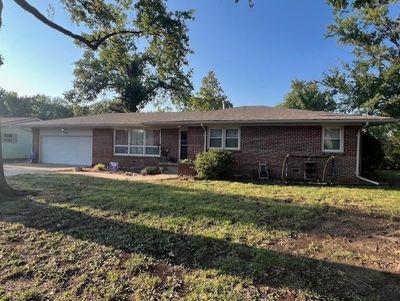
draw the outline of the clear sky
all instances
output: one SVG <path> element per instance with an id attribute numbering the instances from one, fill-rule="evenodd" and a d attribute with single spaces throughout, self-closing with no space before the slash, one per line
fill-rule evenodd
<path id="1" fill-rule="evenodd" d="M 197 90 L 203 76 L 210 70 L 214 70 L 226 94 L 235 106 L 246 105 L 277 105 L 289 90 L 292 79 L 320 79 L 321 75 L 330 68 L 351 57 L 350 51 L 338 45 L 334 39 L 326 39 L 324 35 L 327 25 L 332 22 L 332 13 L 325 0 L 254 0 L 255 6 L 250 9 L 247 0 L 242 0 L 238 5 L 232 0 L 169 0 L 168 5 L 173 9 L 182 9 L 191 8 L 195 10 L 195 20 L 189 23 L 190 44 L 195 53 L 189 57 L 190 64 L 194 71 L 193 81 Z M 5 65 L 0 68 L 0 87 L 17 92 L 22 95 L 28 95 L 40 93 L 52 96 L 61 96 L 63 92 L 72 87 L 73 73 L 73 63 L 81 56 L 81 50 L 75 46 L 71 39 L 45 26 L 23 11 L 12 0 L 3 0 L 4 4 L 3 20 L 4 25 L 0 33 L 0 52 L 5 59 Z M 54 20 L 74 29 L 63 11 L 55 7 Z M 46 14 L 47 4 L 55 2 L 50 0 L 29 0 Z"/>

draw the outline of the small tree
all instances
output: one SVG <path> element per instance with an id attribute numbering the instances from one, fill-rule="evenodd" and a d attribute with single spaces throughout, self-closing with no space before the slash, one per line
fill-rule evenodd
<path id="1" fill-rule="evenodd" d="M 230 108 L 234 106 L 227 98 L 218 80 L 214 71 L 211 71 L 203 78 L 200 90 L 196 95 L 192 95 L 184 106 L 185 106 L 187 110 L 194 111 L 203 111 L 216 110 L 224 108 Z"/>

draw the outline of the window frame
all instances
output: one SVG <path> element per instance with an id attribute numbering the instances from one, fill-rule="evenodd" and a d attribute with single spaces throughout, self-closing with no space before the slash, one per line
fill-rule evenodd
<path id="1" fill-rule="evenodd" d="M 161 155 L 161 130 L 155 129 L 127 129 L 115 128 L 113 131 L 113 155 L 116 156 L 121 156 L 142 157 L 160 157 Z M 157 145 L 152 146 L 150 145 L 146 145 L 146 131 L 158 131 L 159 133 L 159 144 Z M 128 143 L 129 144 L 125 145 L 116 144 L 116 132 L 122 130 L 127 131 L 128 137 Z M 136 131 L 143 132 L 143 145 L 132 145 L 131 143 L 131 139 L 132 131 Z M 158 154 L 146 154 L 146 147 L 157 147 L 158 149 Z M 128 153 L 124 154 L 125 153 L 116 153 L 116 151 L 115 151 L 117 147 L 127 147 L 128 149 Z M 130 153 L 132 147 L 142 148 L 143 153 L 139 154 L 134 154 Z"/>
<path id="2" fill-rule="evenodd" d="M 237 151 L 241 149 L 241 128 L 236 126 L 227 126 L 223 127 L 219 126 L 210 126 L 212 127 L 208 127 L 207 136 L 207 148 L 209 149 L 213 149 L 228 150 Z M 237 136 L 238 142 L 238 147 L 226 147 L 226 131 L 229 130 L 237 130 L 238 132 L 238 138 Z M 222 133 L 221 140 L 222 138 L 221 147 L 214 147 L 210 146 L 211 133 L 212 132 L 210 131 L 215 129 L 222 130 Z M 233 138 L 227 138 L 230 139 L 235 139 Z"/>
<path id="3" fill-rule="evenodd" d="M 2 143 L 7 144 L 18 144 L 18 134 L 14 133 L 2 133 L 2 138 L 1 136 Z M 8 136 L 6 139 L 6 135 Z M 10 139 L 12 140 L 7 140 Z"/>
<path id="4" fill-rule="evenodd" d="M 327 126 L 323 126 L 322 129 L 322 144 L 321 146 L 322 152 L 329 153 L 343 153 L 344 151 L 344 127 L 342 126 L 329 125 Z M 340 145 L 339 149 L 325 149 L 325 131 L 328 129 L 339 129 L 339 138 L 335 138 L 331 139 L 327 138 L 330 140 L 339 140 Z"/>

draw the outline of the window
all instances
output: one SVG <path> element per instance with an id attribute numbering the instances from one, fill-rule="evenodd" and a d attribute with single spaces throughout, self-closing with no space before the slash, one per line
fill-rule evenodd
<path id="1" fill-rule="evenodd" d="M 210 129 L 209 142 L 209 146 L 212 148 L 222 148 L 222 142 L 223 138 L 222 136 L 223 130 L 221 129 Z"/>
<path id="2" fill-rule="evenodd" d="M 325 152 L 343 152 L 343 128 L 341 127 L 324 127 L 323 129 L 323 133 L 322 150 Z"/>
<path id="3" fill-rule="evenodd" d="M 13 144 L 17 144 L 17 134 L 4 133 L 3 136 L 2 142 L 5 143 Z"/>
<path id="4" fill-rule="evenodd" d="M 240 149 L 240 132 L 239 128 L 210 128 L 209 131 L 208 147 L 213 148 L 232 150 L 236 150 Z"/>
<path id="5" fill-rule="evenodd" d="M 118 129 L 114 131 L 114 153 L 117 155 L 145 156 L 159 156 L 160 152 L 159 144 L 158 144 L 160 132 L 155 130 L 138 130 Z"/>
<path id="6" fill-rule="evenodd" d="M 236 149 L 239 147 L 239 130 L 237 129 L 225 129 L 225 148 L 229 148 Z"/>

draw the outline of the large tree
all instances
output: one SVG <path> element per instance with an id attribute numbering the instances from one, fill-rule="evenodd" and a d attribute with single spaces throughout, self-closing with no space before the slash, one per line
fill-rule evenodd
<path id="1" fill-rule="evenodd" d="M 293 80 L 291 86 L 291 90 L 285 97 L 283 103 L 279 106 L 289 108 L 318 111 L 334 111 L 336 108 L 336 103 L 333 98 L 332 94 L 330 92 L 321 90 L 317 82 L 313 81 Z"/>
<path id="2" fill-rule="evenodd" d="M 343 0 L 329 0 L 335 16 L 335 22 L 328 27 L 327 36 L 336 38 L 340 44 L 352 48 L 354 55 L 354 59 L 352 63 L 343 64 L 342 68 L 336 68 L 324 76 L 323 82 L 327 88 L 336 94 L 340 107 L 344 111 L 355 111 L 363 113 L 385 115 L 400 118 L 400 27 L 399 0 L 355 0 L 351 1 Z"/>
<path id="3" fill-rule="evenodd" d="M 185 110 L 197 111 L 201 111 L 216 110 L 224 108 L 230 108 L 234 106 L 227 98 L 218 80 L 214 71 L 210 71 L 202 80 L 201 86 L 199 92 L 196 94 L 191 96 L 184 104 Z"/>
<path id="4" fill-rule="evenodd" d="M 74 88 L 69 94 L 68 98 L 89 102 L 97 99 L 98 95 L 111 94 L 122 103 L 126 111 L 134 112 L 141 108 L 161 94 L 172 101 L 179 102 L 190 95 L 192 88 L 190 77 L 191 72 L 185 68 L 188 64 L 186 57 L 191 52 L 188 45 L 189 40 L 187 35 L 186 20 L 191 19 L 192 15 L 190 11 L 172 13 L 168 11 L 165 4 L 161 1 L 146 1 L 152 4 L 144 9 L 139 4 L 135 5 L 130 8 L 138 14 L 133 21 L 136 27 L 146 32 L 155 33 L 151 35 L 145 33 L 142 38 L 121 35 L 113 38 L 101 45 L 97 51 L 86 49 L 82 58 L 76 62 Z M 126 23 L 127 19 L 121 22 Z M 121 19 L 126 18 L 121 15 Z"/>
<path id="5" fill-rule="evenodd" d="M 97 51 L 100 47 L 117 42 L 125 37 L 133 43 L 137 42 L 139 47 L 146 45 L 146 53 L 149 53 L 154 61 L 153 65 L 161 79 L 166 81 L 175 74 L 172 70 L 183 68 L 186 62 L 185 57 L 188 50 L 188 38 L 185 20 L 192 18 L 190 11 L 180 11 L 172 12 L 168 11 L 164 0 L 122 0 L 109 2 L 105 0 L 59 0 L 73 22 L 77 24 L 82 31 L 79 33 L 75 33 L 48 18 L 37 9 L 24 0 L 12 0 L 19 6 L 38 20 L 53 29 L 74 39 L 78 46 L 85 47 L 86 51 Z M 4 175 L 2 157 L 0 152 L 0 195 L 13 195 L 12 191 L 7 184 Z M 0 28 L 2 23 L 3 0 L 0 0 Z M 176 78 L 172 78 L 168 84 L 175 85 Z"/>
<path id="6" fill-rule="evenodd" d="M 346 63 L 324 75 L 323 82 L 327 89 L 336 94 L 336 98 L 342 111 L 381 115 L 400 118 L 400 0 L 365 0 L 361 1 L 329 0 L 329 4 L 332 6 L 335 18 L 335 22 L 328 27 L 327 36 L 336 38 L 339 43 L 353 50 L 354 60 L 350 63 Z M 397 169 L 400 165 L 399 148 L 400 126 L 395 124 L 375 127 L 370 130 L 384 144 L 386 165 Z"/>

